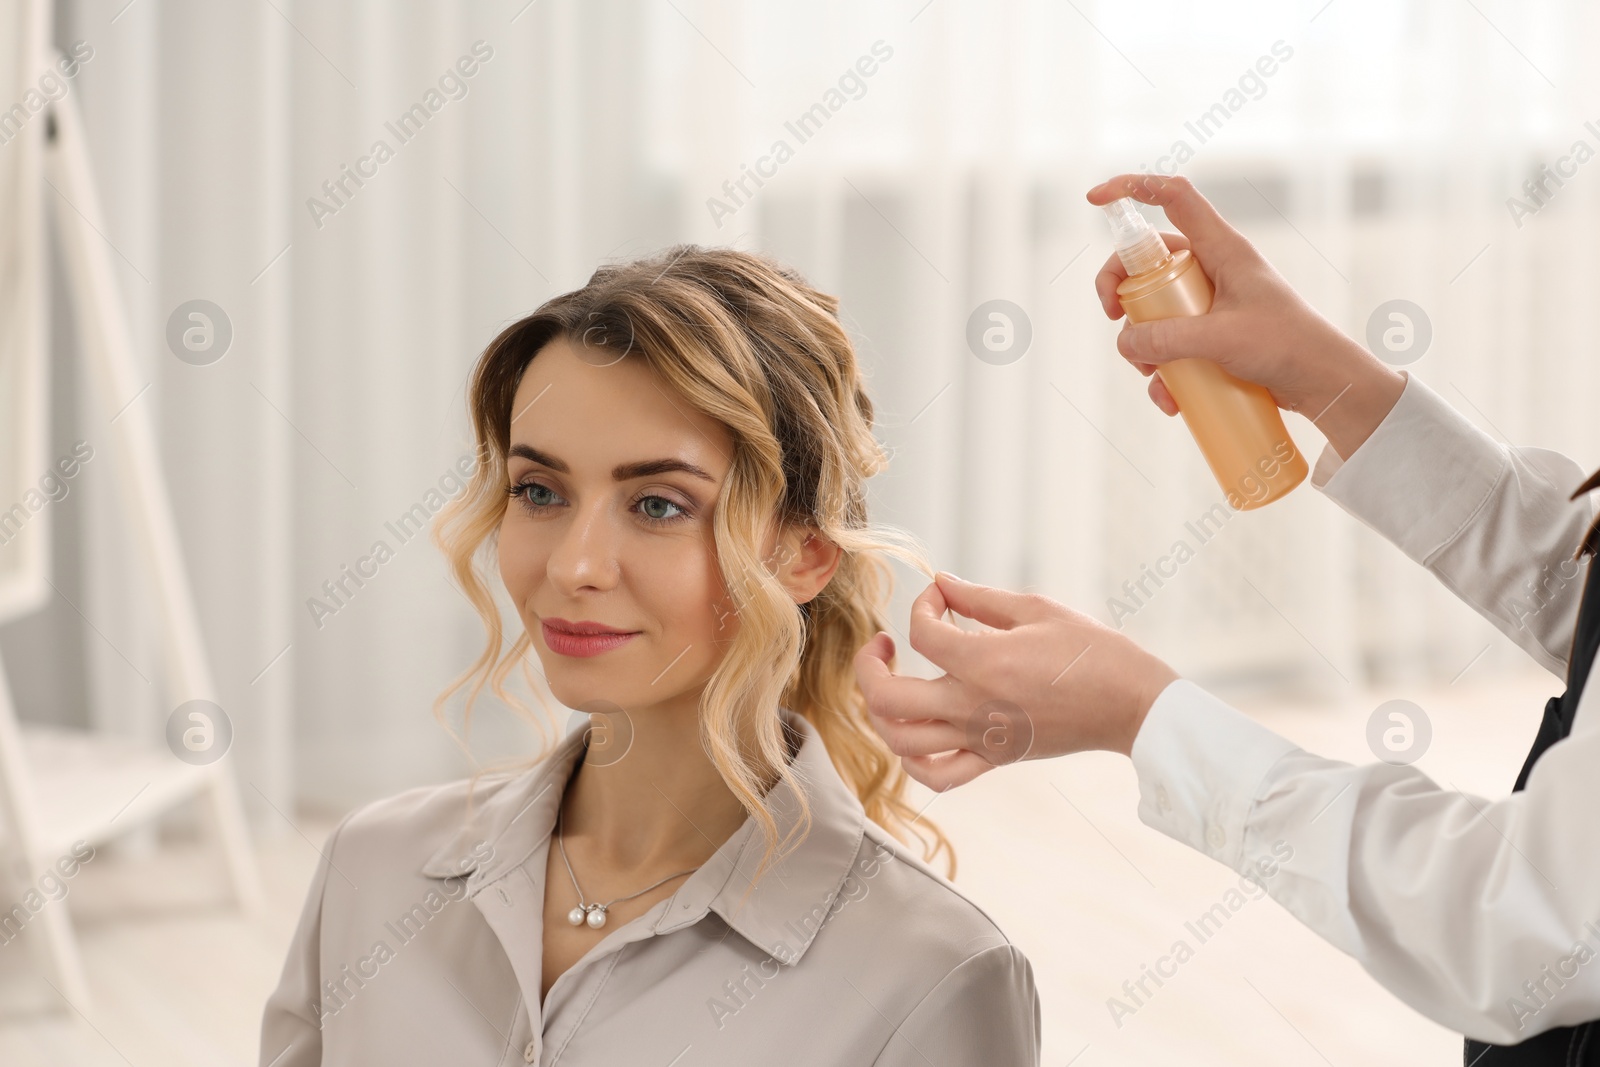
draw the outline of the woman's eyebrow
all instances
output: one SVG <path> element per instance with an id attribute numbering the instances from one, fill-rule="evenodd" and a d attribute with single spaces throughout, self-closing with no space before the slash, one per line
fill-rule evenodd
<path id="1" fill-rule="evenodd" d="M 701 467 L 676 457 L 620 464 L 612 469 L 612 478 L 618 482 L 676 471 L 685 473 L 715 485 L 717 480 Z M 570 473 L 569 465 L 557 458 L 526 444 L 515 444 L 508 451 L 508 456 L 523 458 L 564 474 Z"/>

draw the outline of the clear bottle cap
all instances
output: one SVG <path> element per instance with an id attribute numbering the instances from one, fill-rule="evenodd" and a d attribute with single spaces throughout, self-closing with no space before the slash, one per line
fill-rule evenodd
<path id="1" fill-rule="evenodd" d="M 1102 206 L 1111 227 L 1114 248 L 1130 276 L 1142 274 L 1159 268 L 1171 258 L 1171 253 L 1158 233 L 1137 209 L 1135 201 L 1131 198 L 1120 198 Z"/>

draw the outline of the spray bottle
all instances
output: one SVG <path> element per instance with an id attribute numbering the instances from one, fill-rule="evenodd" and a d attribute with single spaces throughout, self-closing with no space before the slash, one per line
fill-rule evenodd
<path id="1" fill-rule="evenodd" d="M 1272 396 L 1263 386 L 1238 380 L 1209 359 L 1189 358 L 1168 362 L 1155 370 L 1172 396 L 1229 503 L 1236 511 L 1257 508 L 1286 494 L 1308 476 L 1308 464 L 1291 439 Z M 1170 252 L 1159 234 L 1137 210 L 1131 198 L 1121 198 L 1103 206 L 1112 228 L 1115 249 L 1129 276 L 1116 289 L 1129 322 L 1205 314 L 1211 307 L 1214 288 L 1188 249 Z"/>

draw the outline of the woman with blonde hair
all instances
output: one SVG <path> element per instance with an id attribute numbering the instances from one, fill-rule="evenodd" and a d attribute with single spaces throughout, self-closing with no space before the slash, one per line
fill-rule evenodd
<path id="1" fill-rule="evenodd" d="M 851 668 L 856 652 L 884 626 L 891 553 L 932 576 L 913 539 L 867 522 L 866 483 L 887 461 L 872 432 L 873 407 L 834 299 L 761 255 L 685 245 L 610 267 L 501 332 L 479 358 L 468 398 L 480 463 L 433 533 L 488 632 L 483 654 L 439 701 L 467 686 L 467 710 L 486 686 L 514 705 L 504 680 L 533 653 L 552 696 L 587 716 L 530 769 L 410 790 L 350 813 L 331 834 L 263 1024 L 261 1064 L 625 1064 L 1030 1065 L 1039 1062 L 1040 1011 L 1030 964 L 989 917 L 927 863 L 945 851 L 949 878 L 956 872 L 948 839 L 907 803 L 902 766 L 872 729 Z M 498 600 L 479 570 L 490 550 L 521 630 L 507 648 Z"/>

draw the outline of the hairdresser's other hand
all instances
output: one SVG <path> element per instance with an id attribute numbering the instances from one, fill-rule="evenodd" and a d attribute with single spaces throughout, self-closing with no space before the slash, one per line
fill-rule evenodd
<path id="1" fill-rule="evenodd" d="M 1375 357 L 1307 303 L 1240 232 L 1227 223 L 1186 177 L 1124 173 L 1089 190 L 1087 200 L 1098 206 L 1124 196 L 1162 208 L 1181 234 L 1162 234 L 1172 251 L 1188 247 L 1215 287 L 1212 309 L 1207 315 L 1125 324 L 1116 342 L 1120 353 L 1151 380 L 1148 394 L 1168 416 L 1178 413 L 1178 405 L 1153 371 L 1163 363 L 1193 356 L 1213 361 L 1238 378 L 1265 386 L 1280 407 L 1302 414 L 1317 425 L 1341 457 L 1348 458 L 1390 410 L 1404 388 L 1404 375 Z M 1114 252 L 1096 276 L 1096 289 L 1106 314 L 1114 320 L 1124 314 L 1115 289 L 1128 275 Z"/>
<path id="2" fill-rule="evenodd" d="M 912 605 L 909 640 L 913 648 L 947 673 L 936 680 L 892 674 L 887 661 L 894 653 L 893 638 L 881 632 L 859 650 L 854 665 L 874 725 L 912 778 L 937 791 L 963 784 L 996 766 L 1022 759 L 1048 758 L 1094 748 L 1128 753 L 1153 701 L 1179 674 L 1121 633 L 1041 595 L 1016 593 L 966 582 L 942 572 Z M 968 632 L 943 618 L 949 609 L 995 629 Z"/>

